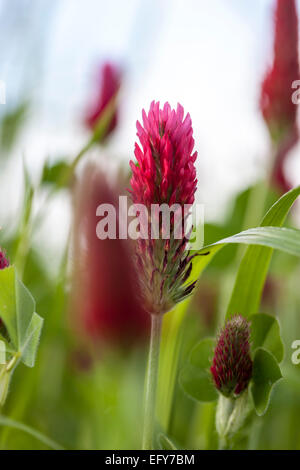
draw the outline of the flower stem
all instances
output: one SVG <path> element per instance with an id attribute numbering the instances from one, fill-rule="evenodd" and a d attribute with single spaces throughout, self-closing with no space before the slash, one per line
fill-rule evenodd
<path id="1" fill-rule="evenodd" d="M 151 315 L 151 330 L 150 345 L 147 368 L 145 384 L 144 418 L 143 441 L 143 450 L 148 450 L 152 449 L 155 420 L 156 393 L 157 389 L 157 384 L 159 360 L 160 342 L 161 338 L 162 316 L 158 315 Z"/>
<path id="2" fill-rule="evenodd" d="M 219 435 L 219 449 L 224 450 L 229 449 L 231 445 L 231 441 L 243 426 L 246 418 L 249 414 L 250 409 L 248 403 L 248 392 L 244 391 L 240 396 L 234 399 L 225 397 L 220 394 L 216 412 L 216 428 Z"/>

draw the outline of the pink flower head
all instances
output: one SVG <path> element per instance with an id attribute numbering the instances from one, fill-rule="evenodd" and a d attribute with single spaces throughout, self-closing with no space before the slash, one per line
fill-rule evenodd
<path id="1" fill-rule="evenodd" d="M 5 255 L 3 251 L 0 250 L 0 270 L 2 270 L 8 267 L 9 266 L 9 262 Z"/>
<path id="2" fill-rule="evenodd" d="M 283 139 L 285 135 L 295 131 L 297 110 L 297 105 L 292 102 L 292 95 L 293 91 L 292 86 L 293 81 L 300 79 L 298 51 L 298 19 L 295 0 L 276 0 L 275 21 L 274 58 L 271 69 L 267 73 L 262 85 L 260 104 L 263 116 L 269 128 L 274 141 L 279 141 Z"/>
<path id="3" fill-rule="evenodd" d="M 136 204 L 142 204 L 149 210 L 152 204 L 172 206 L 177 203 L 181 212 L 184 205 L 193 204 L 197 184 L 195 162 L 198 153 L 193 151 L 194 143 L 191 119 L 189 113 L 184 117 L 183 107 L 179 104 L 174 111 L 167 102 L 161 109 L 159 102 L 152 101 L 148 115 L 143 110 L 143 126 L 137 121 L 137 133 L 141 145 L 135 144 L 135 155 L 138 163 L 129 162 L 132 170 L 131 187 L 132 200 Z M 149 239 L 138 239 L 136 253 L 140 276 L 141 290 L 143 294 L 145 308 L 149 313 L 160 314 L 167 312 L 178 302 L 182 300 L 192 292 L 196 282 L 187 283 L 192 269 L 192 257 L 186 249 L 187 242 L 186 233 L 179 239 L 174 237 L 175 223 L 175 217 L 171 217 L 170 238 L 162 237 L 165 228 L 161 222 L 159 226 L 160 238 L 152 239 L 149 232 Z"/>
<path id="4" fill-rule="evenodd" d="M 161 110 L 159 102 L 152 101 L 148 115 L 143 109 L 143 126 L 137 121 L 137 135 L 140 141 L 141 147 L 136 143 L 135 148 L 135 154 L 138 165 L 130 162 L 133 175 L 131 181 L 133 202 L 142 203 L 148 206 L 154 203 L 166 203 L 170 205 L 177 203 L 182 205 L 193 203 L 197 183 L 194 163 L 197 157 L 197 152 L 193 152 L 194 144 L 192 124 L 189 113 L 184 119 L 184 109 L 179 103 L 176 110 L 172 110 L 168 102 Z"/>
<path id="5" fill-rule="evenodd" d="M 237 396 L 243 392 L 247 387 L 252 376 L 252 369 L 253 363 L 250 354 L 250 323 L 240 315 L 236 315 L 227 321 L 218 338 L 214 353 L 211 369 L 212 377 L 216 388 L 224 395 L 228 397 L 233 396 Z"/>
<path id="6" fill-rule="evenodd" d="M 118 67 L 111 63 L 108 62 L 103 64 L 100 70 L 98 90 L 91 108 L 88 112 L 85 120 L 87 127 L 93 131 L 95 128 L 105 109 L 112 99 L 115 97 L 119 90 L 121 85 L 121 73 Z M 116 111 L 107 130 L 103 140 L 111 134 L 117 126 L 118 116 L 118 112 Z"/>

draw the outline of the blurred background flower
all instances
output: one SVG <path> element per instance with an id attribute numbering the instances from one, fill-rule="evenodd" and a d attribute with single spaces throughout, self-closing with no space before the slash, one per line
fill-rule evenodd
<path id="1" fill-rule="evenodd" d="M 286 158 L 291 149 L 296 145 L 298 141 L 297 112 L 298 108 L 297 104 L 293 102 L 292 97 L 293 90 L 295 89 L 294 82 L 299 80 L 300 76 L 298 43 L 299 33 L 298 15 L 296 8 L 296 1 L 292 0 L 287 2 L 283 0 L 277 0 L 274 13 L 274 54 L 272 67 L 268 71 L 263 82 L 262 86 L 260 102 L 262 114 L 268 126 L 275 149 L 275 154 L 271 179 L 274 185 L 283 193 L 291 189 L 292 185 L 285 176 L 285 166 Z"/>
<path id="2" fill-rule="evenodd" d="M 73 254 L 73 284 L 70 311 L 71 321 L 79 322 L 76 325 L 80 338 L 84 332 L 97 346 L 102 348 L 111 344 L 115 346 L 132 346 L 142 342 L 147 335 L 150 320 L 141 305 L 137 274 L 135 270 L 134 255 L 130 239 L 119 239 L 119 217 L 116 224 L 116 239 L 99 240 L 96 233 L 96 227 L 101 219 L 96 216 L 97 207 L 101 204 L 111 204 L 119 215 L 119 195 L 124 194 L 125 189 L 120 180 L 116 183 L 109 182 L 106 177 L 96 164 L 88 164 L 85 168 L 82 176 L 75 189 L 74 207 L 73 238 L 74 243 Z"/>
<path id="3" fill-rule="evenodd" d="M 9 266 L 9 262 L 4 252 L 0 249 L 0 269 L 3 269 Z"/>
<path id="4" fill-rule="evenodd" d="M 118 67 L 114 64 L 107 62 L 100 67 L 99 74 L 96 84 L 98 89 L 95 90 L 93 99 L 91 103 L 91 108 L 87 113 L 85 122 L 89 129 L 94 130 L 105 109 L 114 97 L 115 98 L 120 88 L 121 82 L 121 72 Z M 102 142 L 113 132 L 117 125 L 118 115 L 118 111 L 116 110 L 113 116 L 110 124 L 105 134 L 102 138 Z"/>

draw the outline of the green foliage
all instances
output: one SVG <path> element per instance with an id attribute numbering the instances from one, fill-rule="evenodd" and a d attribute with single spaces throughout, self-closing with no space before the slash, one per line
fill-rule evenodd
<path id="1" fill-rule="evenodd" d="M 188 363 L 182 370 L 180 374 L 180 383 L 183 389 L 189 396 L 197 401 L 202 402 L 209 402 L 214 401 L 219 397 L 213 383 L 211 376 L 208 370 L 204 370 L 193 366 Z"/>
<path id="2" fill-rule="evenodd" d="M 210 368 L 214 348 L 215 344 L 215 340 L 212 338 L 205 338 L 198 343 L 192 350 L 190 354 L 189 361 L 192 365 L 198 368 L 206 370 Z"/>
<path id="3" fill-rule="evenodd" d="M 158 440 L 159 446 L 161 450 L 177 450 L 177 448 L 171 439 L 166 435 L 162 433 L 160 435 L 159 433 Z"/>
<path id="4" fill-rule="evenodd" d="M 15 430 L 23 431 L 22 432 L 32 436 L 36 440 L 42 443 L 48 448 L 55 450 L 64 450 L 62 446 L 48 437 L 36 430 L 22 423 L 9 418 L 4 416 L 0 416 L 0 426 L 4 426 L 12 428 Z"/>
<path id="5" fill-rule="evenodd" d="M 52 164 L 47 160 L 44 165 L 43 171 L 42 173 L 41 184 L 46 186 L 53 187 L 57 189 L 69 186 L 71 174 L 71 169 L 70 165 L 65 162 L 65 160 L 60 160 Z"/>
<path id="6" fill-rule="evenodd" d="M 227 317 L 237 312 L 246 317 L 258 311 L 262 290 L 267 274 L 273 252 L 272 248 L 281 249 L 273 238 L 274 246 L 271 244 L 263 246 L 250 246 L 247 250 L 240 264 L 235 284 L 227 312 Z M 300 187 L 297 187 L 282 196 L 270 209 L 264 218 L 261 225 L 263 227 L 269 226 L 278 227 L 282 225 L 291 207 L 300 193 Z M 277 234 L 281 233 L 282 246 L 282 251 L 286 251 L 293 250 L 299 239 L 299 231 L 295 232 L 286 232 L 286 229 L 276 229 L 271 229 L 270 238 Z M 277 240 L 280 244 L 279 237 Z"/>
<path id="7" fill-rule="evenodd" d="M 0 316 L 4 323 L 8 334 L 8 343 L 9 349 L 13 351 L 14 355 L 17 355 L 24 364 L 33 368 L 43 322 L 42 318 L 35 313 L 35 303 L 33 298 L 25 286 L 18 278 L 14 267 L 11 266 L 0 271 Z"/>
<path id="8" fill-rule="evenodd" d="M 250 268 L 255 264 L 257 265 L 259 261 L 262 262 L 264 252 L 262 246 L 266 249 L 266 254 L 272 254 L 272 250 L 275 249 L 300 257 L 300 231 L 295 229 L 290 229 L 278 227 L 257 227 L 239 233 L 206 246 L 198 252 L 198 256 L 194 262 L 194 271 L 189 281 L 198 278 L 204 269 L 211 261 L 214 256 L 223 248 L 229 244 L 244 244 L 256 247 L 260 247 L 259 254 L 261 257 L 252 258 L 252 266 L 248 263 L 248 278 L 250 274 Z M 240 299 L 240 292 L 237 290 L 241 289 L 240 285 L 236 282 L 237 288 L 235 285 L 234 296 Z M 230 311 L 235 312 L 242 312 L 241 308 L 232 307 L 233 301 L 231 301 L 230 307 Z M 265 280 L 266 274 L 266 266 L 258 266 L 262 268 Z M 268 266 L 270 261 L 270 255 L 268 258 Z M 241 281 L 241 286 L 246 283 Z M 240 279 L 240 269 L 238 276 Z"/>
<path id="9" fill-rule="evenodd" d="M 29 107 L 29 103 L 27 101 L 20 104 L 20 105 L 6 113 L 3 117 L 0 124 L 0 149 L 4 151 L 1 152 L 1 156 L 6 156 L 12 148 L 25 121 L 27 117 Z"/>
<path id="10" fill-rule="evenodd" d="M 214 401 L 218 398 L 218 394 L 213 384 L 209 368 L 210 368 L 215 341 L 211 338 L 205 338 L 196 345 L 191 351 L 188 362 L 183 368 L 180 374 L 180 383 L 184 391 L 192 398 L 201 402 L 207 402 Z"/>
<path id="11" fill-rule="evenodd" d="M 258 348 L 255 353 L 253 364 L 253 377 L 250 386 L 250 391 L 256 412 L 259 416 L 263 415 L 267 410 L 269 403 L 272 389 L 275 383 L 282 378 L 280 368 L 274 356 L 266 350 L 262 348 Z"/>
<path id="12" fill-rule="evenodd" d="M 238 244 L 255 245 L 249 247 L 241 263 L 228 311 L 234 313 L 240 313 L 247 316 L 257 311 L 260 296 L 274 248 L 296 256 L 300 256 L 300 230 L 280 228 L 284 221 L 291 207 L 300 193 L 300 187 L 297 187 L 284 195 L 273 205 L 264 218 L 261 226 L 244 231 L 213 243 L 202 248 L 193 262 L 193 270 L 188 282 L 198 279 L 201 274 L 219 251 L 229 244 Z M 253 297 L 250 304 L 248 296 Z"/>
<path id="13" fill-rule="evenodd" d="M 211 245 L 217 240 L 225 239 L 234 233 L 238 233 L 252 226 L 255 226 L 260 221 L 260 217 L 255 210 L 255 216 L 258 222 L 253 221 L 253 223 L 249 225 L 247 215 L 249 207 L 252 203 L 253 195 L 261 195 L 262 189 L 264 186 L 264 182 L 260 182 L 255 185 L 248 188 L 238 193 L 230 205 L 230 207 L 223 223 L 222 224 L 210 223 L 205 224 L 204 229 L 206 245 Z M 222 250 L 209 264 L 209 268 L 226 269 L 235 257 L 238 247 L 233 244 L 227 246 L 226 250 Z M 266 198 L 267 203 L 265 207 L 271 207 L 277 198 L 269 188 Z"/>
<path id="14" fill-rule="evenodd" d="M 284 348 L 281 336 L 279 323 L 275 317 L 264 314 L 255 314 L 250 317 L 251 325 L 251 346 L 253 357 L 253 374 L 250 386 L 250 390 L 256 412 L 259 416 L 265 413 L 269 404 L 271 391 L 275 384 L 282 376 L 279 364 L 283 359 L 284 355 Z"/>
<path id="15" fill-rule="evenodd" d="M 261 347 L 273 354 L 279 364 L 283 360 L 284 352 L 284 348 L 283 343 L 281 338 L 280 327 L 278 322 L 276 318 L 270 315 L 264 314 L 255 314 L 250 317 L 251 327 L 251 348 L 253 353 L 255 353 L 256 349 Z"/>
<path id="16" fill-rule="evenodd" d="M 24 161 L 23 162 L 23 168 L 24 190 L 22 212 L 21 210 L 19 225 L 17 232 L 15 235 L 13 252 L 14 252 L 15 265 L 21 278 L 26 264 L 26 260 L 29 248 L 30 241 L 32 214 L 33 203 L 35 192 L 32 182 Z"/>

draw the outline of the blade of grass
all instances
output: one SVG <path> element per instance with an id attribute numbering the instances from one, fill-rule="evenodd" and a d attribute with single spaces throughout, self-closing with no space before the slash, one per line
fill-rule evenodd
<path id="1" fill-rule="evenodd" d="M 35 429 L 22 423 L 1 415 L 0 416 L 0 426 L 7 426 L 26 433 L 30 435 L 40 442 L 44 444 L 48 447 L 54 450 L 64 450 L 64 449 L 61 445 L 56 442 Z"/>
<path id="2" fill-rule="evenodd" d="M 273 253 L 273 248 L 269 248 L 260 246 L 250 246 L 247 250 L 240 264 L 232 294 L 227 311 L 226 317 L 228 318 L 232 313 L 237 312 L 247 316 L 258 311 L 262 292 Z M 300 193 L 300 186 L 285 194 L 273 205 L 264 218 L 260 227 L 270 226 L 274 226 L 278 227 L 282 226 L 291 207 Z"/>

